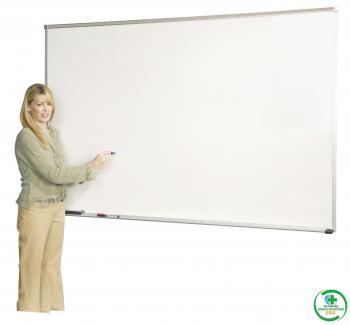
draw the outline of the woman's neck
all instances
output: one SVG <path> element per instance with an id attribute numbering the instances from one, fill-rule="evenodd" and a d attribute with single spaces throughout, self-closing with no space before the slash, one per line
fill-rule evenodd
<path id="1" fill-rule="evenodd" d="M 37 124 L 41 131 L 45 132 L 48 131 L 48 127 L 47 123 L 37 123 Z"/>

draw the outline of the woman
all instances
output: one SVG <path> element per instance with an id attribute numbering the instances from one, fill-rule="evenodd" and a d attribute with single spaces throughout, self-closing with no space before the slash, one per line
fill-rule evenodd
<path id="1" fill-rule="evenodd" d="M 33 84 L 26 90 L 20 114 L 20 120 L 23 127 L 16 137 L 15 152 L 19 170 L 21 174 L 22 189 L 16 202 L 18 206 L 17 229 L 19 233 L 19 273 L 17 311 L 24 311 L 48 312 L 52 310 L 64 310 L 63 288 L 60 267 L 64 233 L 65 213 L 64 200 L 66 196 L 65 184 L 82 182 L 93 179 L 93 174 L 104 166 L 110 157 L 110 152 L 106 151 L 97 155 L 95 159 L 81 165 L 71 166 L 65 165 L 59 130 L 49 125 L 55 113 L 54 99 L 51 91 L 45 84 Z"/>

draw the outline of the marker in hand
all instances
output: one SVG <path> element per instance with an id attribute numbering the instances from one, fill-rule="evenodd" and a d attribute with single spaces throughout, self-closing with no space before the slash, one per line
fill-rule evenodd
<path id="1" fill-rule="evenodd" d="M 112 156 L 113 155 L 117 153 L 113 151 L 112 151 L 110 152 Z"/>

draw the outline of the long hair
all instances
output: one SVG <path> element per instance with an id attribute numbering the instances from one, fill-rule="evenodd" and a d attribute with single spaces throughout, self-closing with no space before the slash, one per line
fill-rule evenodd
<path id="1" fill-rule="evenodd" d="M 45 139 L 45 138 L 41 132 L 39 127 L 32 116 L 30 110 L 29 112 L 31 102 L 34 100 L 37 95 L 45 95 L 48 103 L 52 105 L 52 113 L 49 121 L 50 123 L 55 113 L 55 105 L 53 95 L 49 87 L 44 84 L 37 83 L 28 87 L 25 93 L 20 113 L 20 120 L 23 127 L 27 127 L 31 129 L 38 138 L 44 147 L 48 149 L 49 147 Z"/>

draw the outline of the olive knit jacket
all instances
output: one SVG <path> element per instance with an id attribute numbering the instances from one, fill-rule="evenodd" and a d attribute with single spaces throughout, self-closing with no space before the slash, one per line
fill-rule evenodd
<path id="1" fill-rule="evenodd" d="M 46 150 L 38 138 L 30 128 L 25 127 L 18 133 L 15 143 L 15 154 L 21 176 L 21 185 L 22 189 L 16 202 L 22 208 L 30 208 L 33 202 L 38 201 L 42 202 L 42 207 L 45 207 L 48 199 L 53 199 L 64 200 L 67 194 L 66 189 L 66 184 L 82 182 L 93 179 L 93 169 L 86 163 L 81 165 L 71 166 L 65 165 L 64 155 L 59 130 L 51 126 L 48 126 L 49 130 L 48 136 L 45 137 L 50 148 Z"/>

